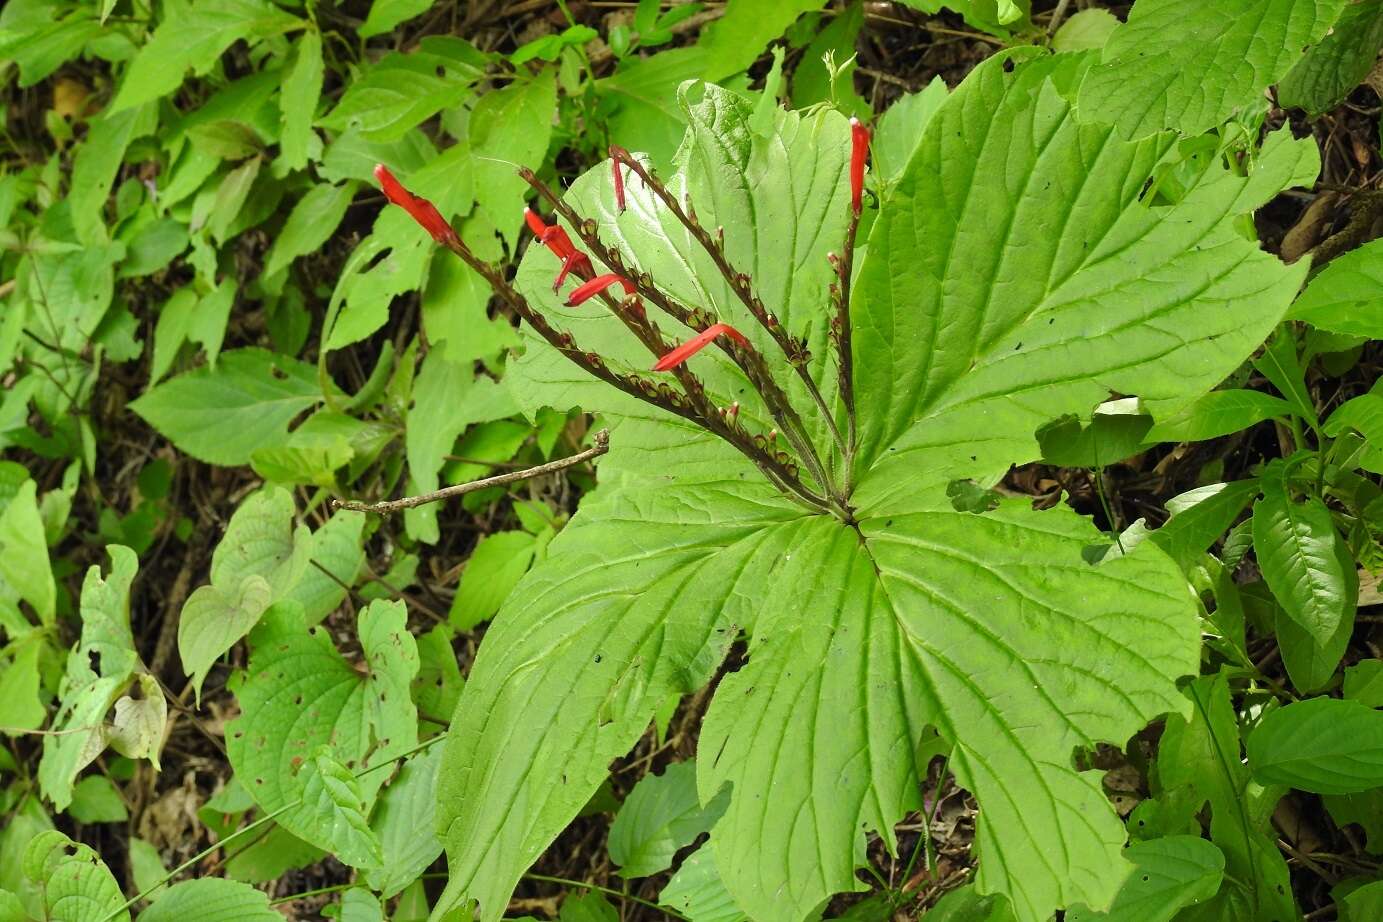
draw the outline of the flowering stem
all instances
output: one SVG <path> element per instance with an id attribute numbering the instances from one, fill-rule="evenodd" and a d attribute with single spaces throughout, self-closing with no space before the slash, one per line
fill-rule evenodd
<path id="1" fill-rule="evenodd" d="M 710 254 L 744 304 L 781 347 L 825 417 L 843 457 L 845 444 L 807 368 L 809 357 L 801 343 L 795 343 L 753 294 L 747 276 L 735 272 L 729 265 L 719 241 L 712 239 L 692 216 L 688 216 L 662 184 L 625 150 L 612 146 L 611 154 L 616 167 L 623 162 L 646 183 Z M 845 501 L 838 493 L 810 439 L 802 421 L 758 352 L 750 347 L 733 348 L 730 342 L 719 342 L 760 393 L 772 417 L 822 488 L 833 494 L 832 505 L 848 517 Z M 597 258 L 626 278 L 632 279 L 639 293 L 682 324 L 702 333 L 714 322 L 702 312 L 684 307 L 658 289 L 648 274 L 627 272 L 621 253 L 600 241 L 594 221 L 584 220 L 530 170 L 520 168 L 519 174 L 572 226 L 578 236 Z"/>
<path id="2" fill-rule="evenodd" d="M 754 295 L 749 277 L 731 267 L 725 253 L 722 233 L 712 235 L 702 226 L 693 213 L 688 213 L 660 180 L 626 150 L 612 146 L 611 155 L 617 162 L 624 163 L 654 193 L 708 254 L 734 292 L 748 311 L 770 335 L 788 360 L 823 417 L 842 458 L 846 452 L 846 443 L 839 430 L 833 413 L 829 408 L 809 370 L 810 355 L 803 342 L 795 341 L 791 335 L 766 308 L 762 301 Z"/>
<path id="3" fill-rule="evenodd" d="M 845 411 L 847 431 L 844 468 L 845 488 L 848 495 L 852 484 L 854 456 L 857 448 L 857 429 L 853 390 L 853 361 L 850 308 L 852 267 L 860 216 L 858 212 L 852 210 L 846 235 L 843 253 L 836 266 L 838 275 L 837 314 L 837 338 L 839 361 L 839 391 Z"/>

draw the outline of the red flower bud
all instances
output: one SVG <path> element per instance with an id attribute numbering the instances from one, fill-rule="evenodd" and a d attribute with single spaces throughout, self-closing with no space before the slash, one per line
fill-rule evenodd
<path id="1" fill-rule="evenodd" d="M 385 165 L 379 163 L 374 170 L 374 174 L 387 198 L 392 203 L 405 209 L 416 222 L 433 237 L 435 241 L 444 245 L 459 242 L 453 228 L 432 203 L 425 199 L 414 195 L 404 188 Z"/>
<path id="2" fill-rule="evenodd" d="M 621 283 L 626 294 L 631 294 L 635 291 L 635 287 L 632 283 L 615 273 L 607 273 L 585 282 L 572 292 L 565 303 L 570 307 L 578 306 L 616 282 Z"/>
<path id="3" fill-rule="evenodd" d="M 722 334 L 728 335 L 742 346 L 748 346 L 749 342 L 741 333 L 728 324 L 716 323 L 686 342 L 680 345 L 659 359 L 653 367 L 653 371 L 667 371 L 680 365 Z"/>
<path id="4" fill-rule="evenodd" d="M 850 167 L 851 199 L 853 212 L 858 215 L 861 211 L 865 163 L 871 138 L 870 129 L 865 126 L 852 116 L 850 120 L 851 129 L 852 147 Z"/>

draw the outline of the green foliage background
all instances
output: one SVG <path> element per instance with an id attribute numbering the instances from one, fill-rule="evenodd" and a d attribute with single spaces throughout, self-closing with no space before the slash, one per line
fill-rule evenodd
<path id="1" fill-rule="evenodd" d="M 7 101 L 0 227 L 0 919 L 379 919 L 618 918 L 1023 920 L 1366 920 L 1383 916 L 1383 667 L 1374 630 L 1383 515 L 1383 270 L 1376 71 L 1383 0 L 1140 0 L 1133 4 L 1012 0 L 439 3 L 422 0 L 10 0 L 0 12 L 0 80 Z M 379 163 L 430 199 L 476 255 L 507 268 L 527 301 L 622 371 L 648 365 L 612 316 L 563 306 L 553 258 L 524 231 L 528 166 L 661 290 L 741 329 L 765 356 L 776 348 L 716 265 L 646 186 L 629 180 L 629 209 L 615 207 L 607 145 L 631 149 L 723 235 L 725 256 L 806 348 L 833 423 L 812 415 L 805 436 L 825 447 L 846 417 L 826 311 L 848 221 L 849 116 L 871 123 L 874 142 L 852 288 L 858 452 L 822 452 L 852 501 L 849 521 L 801 510 L 721 441 L 579 374 L 374 186 Z M 613 450 L 594 464 L 380 517 L 333 504 L 416 494 L 577 454 L 607 425 Z M 733 361 L 710 350 L 693 361 L 712 398 L 762 438 L 775 422 Z"/>

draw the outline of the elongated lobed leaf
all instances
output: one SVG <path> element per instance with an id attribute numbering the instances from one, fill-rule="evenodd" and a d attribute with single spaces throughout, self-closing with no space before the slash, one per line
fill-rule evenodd
<path id="1" fill-rule="evenodd" d="M 1076 83 L 1089 60 L 1062 56 L 1029 63 L 1008 74 L 997 58 L 979 66 L 928 125 L 918 152 L 875 226 L 857 284 L 855 349 L 864 463 L 876 467 L 861 486 L 861 503 L 888 502 L 894 484 L 915 490 L 918 469 L 938 485 L 959 475 L 992 482 L 1012 464 L 1038 457 L 1033 431 L 1064 413 L 1086 414 L 1112 390 L 1174 405 L 1210 390 L 1241 362 L 1279 321 L 1304 277 L 1305 266 L 1287 267 L 1238 234 L 1231 219 L 1268 201 L 1282 187 L 1312 180 L 1320 164 L 1315 147 L 1280 133 L 1267 140 L 1254 173 L 1241 179 L 1214 167 L 1176 206 L 1151 208 L 1138 199 L 1145 179 L 1169 149 L 1170 138 L 1124 143 L 1108 127 L 1080 126 L 1063 91 Z"/>
<path id="2" fill-rule="evenodd" d="M 478 900 L 483 919 L 500 918 L 518 878 L 604 781 L 609 761 L 626 751 L 645 729 L 658 705 L 671 693 L 688 693 L 707 682 L 740 630 L 751 625 L 776 567 L 797 543 L 807 519 L 762 481 L 730 482 L 693 488 L 655 486 L 591 497 L 550 546 L 547 559 L 521 582 L 492 625 L 456 709 L 437 780 L 438 829 L 449 856 L 450 880 L 438 912 L 464 898 Z"/>

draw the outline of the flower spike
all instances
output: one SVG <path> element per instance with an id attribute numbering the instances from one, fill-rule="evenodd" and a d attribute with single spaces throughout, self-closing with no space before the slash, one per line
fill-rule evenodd
<path id="1" fill-rule="evenodd" d="M 852 117 L 850 121 L 852 145 L 850 168 L 851 198 L 853 212 L 858 215 L 861 211 L 865 163 L 871 138 L 870 129 L 862 124 L 857 118 Z"/>
<path id="2" fill-rule="evenodd" d="M 405 209 L 415 221 L 427 231 L 436 242 L 445 245 L 459 242 L 456 233 L 450 224 L 430 201 L 412 194 L 398 181 L 384 164 L 378 164 L 374 169 L 374 174 L 383 191 L 390 202 Z"/>
<path id="3" fill-rule="evenodd" d="M 623 167 L 616 154 L 619 149 L 611 145 L 610 152 L 615 196 L 618 212 L 622 214 L 626 209 L 626 203 L 623 174 Z"/>
<path id="4" fill-rule="evenodd" d="M 569 274 L 574 273 L 580 276 L 590 275 L 591 266 L 589 257 L 575 248 L 567 232 L 559 224 L 547 225 L 537 213 L 526 207 L 524 211 L 525 222 L 537 239 L 562 261 L 562 266 L 553 285 L 554 292 L 558 290 Z"/>
<path id="5" fill-rule="evenodd" d="M 566 306 L 573 307 L 578 306 L 616 282 L 621 283 L 626 294 L 631 294 L 635 291 L 635 287 L 632 283 L 615 273 L 607 273 L 585 282 L 573 291 L 565 302 Z"/>
<path id="6" fill-rule="evenodd" d="M 653 371 L 667 371 L 680 365 L 722 334 L 727 335 L 742 346 L 748 346 L 749 342 L 741 333 L 728 324 L 716 323 L 666 354 L 653 366 Z"/>

